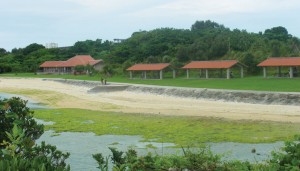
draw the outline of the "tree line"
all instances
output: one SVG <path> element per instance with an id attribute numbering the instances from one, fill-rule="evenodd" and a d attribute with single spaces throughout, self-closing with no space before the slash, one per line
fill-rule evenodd
<path id="1" fill-rule="evenodd" d="M 205 21 L 197 21 L 188 29 L 160 28 L 149 31 L 142 31 L 134 32 L 131 36 L 120 43 L 115 43 L 111 41 L 98 39 L 81 41 L 76 42 L 73 46 L 49 49 L 47 49 L 42 45 L 34 43 L 24 48 L 15 48 L 10 52 L 0 47 L 0 72 L 36 72 L 40 64 L 48 60 L 66 60 L 77 54 L 88 54 L 92 56 L 96 59 L 102 59 L 118 73 L 122 73 L 126 69 L 133 64 L 138 63 L 151 63 L 166 62 L 171 63 L 173 67 L 179 68 L 185 64 L 193 60 L 208 60 L 231 59 L 236 59 L 248 66 L 248 74 L 256 74 L 259 70 L 256 66 L 257 64 L 268 57 L 291 56 L 300 56 L 300 39 L 289 34 L 286 28 L 280 26 L 267 29 L 263 32 L 255 33 L 250 33 L 245 30 L 234 29 L 232 30 L 222 25 L 212 21 L 209 20 Z"/>

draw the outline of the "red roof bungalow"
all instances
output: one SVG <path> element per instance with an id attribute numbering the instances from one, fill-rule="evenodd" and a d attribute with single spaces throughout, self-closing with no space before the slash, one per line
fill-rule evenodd
<path id="1" fill-rule="evenodd" d="M 279 77 L 280 77 L 288 75 L 291 79 L 292 78 L 297 75 L 297 67 L 300 67 L 300 57 L 271 57 L 267 59 L 258 64 L 257 66 L 262 67 L 263 67 L 263 74 L 265 79 L 267 76 L 267 67 L 276 67 L 277 69 L 277 73 L 274 74 Z M 282 73 L 281 69 L 283 68 L 281 67 L 287 67 L 289 68 L 289 72 L 287 73 Z"/>
<path id="2" fill-rule="evenodd" d="M 230 79 L 232 76 L 231 72 L 231 68 L 235 67 L 236 66 L 240 67 L 240 75 L 242 79 L 244 74 L 243 72 L 243 68 L 246 66 L 243 64 L 242 64 L 236 60 L 220 60 L 216 61 L 193 61 L 181 68 L 186 69 L 187 74 L 187 78 L 189 78 L 189 70 L 194 69 L 199 69 L 201 74 L 203 69 L 204 71 L 205 69 L 205 78 L 209 79 L 209 70 L 215 69 L 219 69 L 220 70 L 220 74 L 222 77 L 223 73 L 223 69 L 225 69 L 227 70 L 227 74 L 226 75 L 227 79 Z"/>
<path id="3" fill-rule="evenodd" d="M 70 73 L 74 73 L 76 65 L 77 66 L 85 66 L 89 65 L 93 67 L 95 70 L 99 70 L 100 71 L 103 67 L 103 61 L 101 60 L 96 60 L 89 55 L 77 55 L 71 58 L 66 61 L 46 61 L 40 65 L 41 70 L 42 68 L 43 73 L 63 73 L 61 74 Z"/>
<path id="4" fill-rule="evenodd" d="M 130 73 L 130 79 L 134 78 L 133 77 L 133 72 L 139 71 L 142 72 L 142 77 L 143 79 L 147 79 L 147 72 L 159 72 L 159 79 L 162 79 L 163 77 L 163 70 L 169 67 L 171 65 L 168 63 L 158 63 L 154 64 L 136 64 L 128 68 L 127 71 L 131 72 Z M 173 71 L 173 78 L 174 76 L 174 69 Z"/>

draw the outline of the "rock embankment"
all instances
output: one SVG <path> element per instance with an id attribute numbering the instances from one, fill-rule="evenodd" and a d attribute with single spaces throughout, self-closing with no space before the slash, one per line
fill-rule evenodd
<path id="1" fill-rule="evenodd" d="M 149 93 L 153 94 L 171 96 L 184 98 L 205 99 L 216 101 L 241 102 L 245 103 L 260 104 L 266 104 L 289 105 L 300 105 L 300 93 L 292 92 L 276 92 L 258 91 L 236 90 L 207 89 L 205 88 L 185 88 L 177 87 L 157 86 L 129 84 L 122 84 L 114 83 L 103 86 L 99 81 L 90 81 L 74 80 L 54 79 L 50 79 L 53 81 L 61 82 L 61 83 L 74 85 L 79 86 L 83 86 L 91 88 L 88 92 L 91 93 L 95 93 L 121 91 L 128 91 L 138 93 Z"/>
<path id="2" fill-rule="evenodd" d="M 268 104 L 291 105 L 300 105 L 300 93 L 296 93 L 278 92 L 254 91 L 236 90 L 229 90 L 197 88 L 190 88 L 168 87 L 146 86 L 132 85 L 125 90 L 130 91 L 148 93 L 156 94 L 161 95 L 165 95 L 179 97 L 189 98 L 202 99 L 217 100 L 235 102 L 240 102 L 258 104 Z"/>

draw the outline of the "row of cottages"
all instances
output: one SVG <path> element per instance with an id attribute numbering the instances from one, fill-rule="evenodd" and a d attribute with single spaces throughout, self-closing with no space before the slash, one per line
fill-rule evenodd
<path id="1" fill-rule="evenodd" d="M 239 68 L 240 72 L 240 77 L 243 78 L 244 76 L 244 71 L 245 65 L 236 60 L 220 60 L 216 61 L 193 61 L 186 65 L 181 68 L 186 70 L 186 77 L 190 79 L 190 70 L 199 70 L 200 75 L 204 73 L 206 79 L 210 78 L 210 72 L 212 71 L 219 70 L 219 75 L 222 76 L 225 69 L 226 71 L 226 78 L 228 79 L 232 78 L 232 68 Z M 256 65 L 259 67 L 263 67 L 263 75 L 266 79 L 268 75 L 268 69 L 273 73 L 272 76 L 279 77 L 290 77 L 288 78 L 298 77 L 298 71 L 300 68 L 300 57 L 271 57 Z M 153 77 L 161 79 L 163 78 L 163 71 L 170 67 L 170 63 L 165 63 L 161 64 L 138 64 L 134 65 L 127 69 L 130 73 L 130 79 L 134 78 L 132 73 L 137 71 L 142 72 L 142 78 L 147 80 L 147 73 L 152 72 L 157 72 L 158 77 Z M 173 78 L 175 78 L 175 70 L 173 69 Z M 275 72 L 273 71 L 275 67 Z"/>
<path id="2" fill-rule="evenodd" d="M 96 60 L 89 55 L 77 55 L 71 58 L 66 61 L 46 61 L 39 66 L 41 71 L 46 74 L 74 74 L 75 72 L 75 67 L 78 66 L 85 66 L 89 65 L 92 67 L 96 70 L 101 71 L 104 65 L 103 60 Z"/>
<path id="3" fill-rule="evenodd" d="M 205 71 L 205 78 L 208 79 L 209 77 L 209 71 L 214 70 L 219 70 L 220 75 L 223 75 L 224 70 L 226 70 L 226 78 L 228 79 L 232 78 L 232 74 L 231 69 L 235 67 L 239 68 L 240 70 L 240 77 L 243 78 L 244 74 L 244 69 L 245 65 L 241 63 L 236 60 L 224 60 L 220 61 L 193 61 L 181 68 L 186 70 L 186 77 L 190 79 L 190 70 L 199 70 L 199 74 L 201 74 Z M 170 70 L 171 69 L 173 74 L 172 75 L 174 79 L 175 77 L 175 70 L 171 68 L 169 63 L 158 63 L 156 64 L 136 64 L 128 68 L 127 71 L 129 71 L 130 77 L 131 80 L 133 77 L 133 73 L 136 72 L 142 72 L 142 76 L 141 77 L 142 79 L 146 79 L 148 78 L 147 74 L 150 73 L 155 73 L 156 77 L 150 77 L 153 78 L 163 79 L 163 74 L 164 70 L 168 69 Z"/>

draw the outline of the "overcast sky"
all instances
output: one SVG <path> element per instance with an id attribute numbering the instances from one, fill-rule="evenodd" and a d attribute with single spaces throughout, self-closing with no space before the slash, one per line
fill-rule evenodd
<path id="1" fill-rule="evenodd" d="M 109 40 L 116 38 L 129 38 L 133 32 L 141 30 L 152 30 L 156 28 L 169 27 L 173 28 L 190 29 L 191 25 L 197 20 L 211 20 L 223 25 L 232 29 L 238 28 L 257 33 L 266 29 L 279 26 L 285 27 L 294 36 L 300 37 L 300 24 L 299 20 L 300 12 L 300 0 L 0 0 L 0 48 L 4 48 L 9 51 L 13 48 L 22 48 L 32 43 L 46 44 L 51 42 L 58 43 L 58 46 L 71 46 L 77 41 L 83 41 L 89 39 L 94 40 L 98 39 Z"/>

